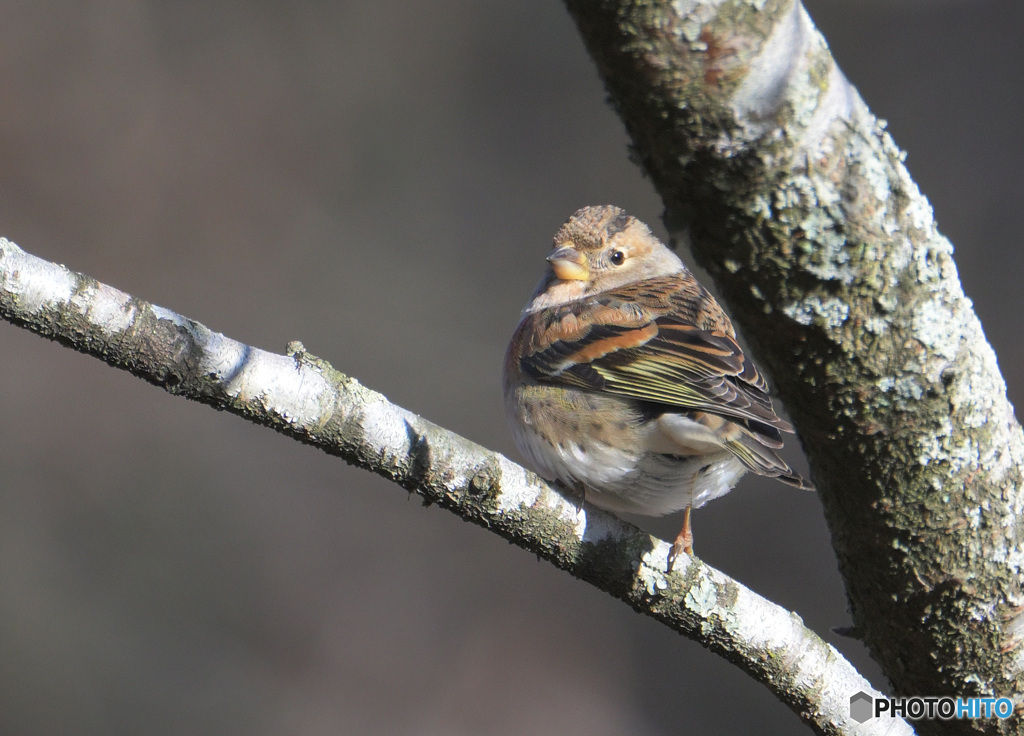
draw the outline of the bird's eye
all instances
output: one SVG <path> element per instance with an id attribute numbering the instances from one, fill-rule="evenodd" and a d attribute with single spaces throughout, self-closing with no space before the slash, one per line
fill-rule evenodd
<path id="1" fill-rule="evenodd" d="M 610 254 L 609 259 L 612 264 L 616 266 L 621 266 L 624 262 L 626 257 L 624 253 L 620 250 L 615 250 Z"/>

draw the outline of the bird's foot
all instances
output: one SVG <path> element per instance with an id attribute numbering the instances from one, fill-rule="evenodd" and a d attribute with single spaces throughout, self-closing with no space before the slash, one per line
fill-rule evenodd
<path id="1" fill-rule="evenodd" d="M 693 555 L 693 538 L 691 526 L 691 507 L 687 506 L 684 516 L 683 526 L 673 544 L 668 556 L 668 567 L 667 572 L 671 572 L 676 559 L 681 552 L 691 556 Z"/>

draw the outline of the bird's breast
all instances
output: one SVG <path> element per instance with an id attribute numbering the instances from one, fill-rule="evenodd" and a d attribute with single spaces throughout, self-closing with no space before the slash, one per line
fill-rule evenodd
<path id="1" fill-rule="evenodd" d="M 729 491 L 744 471 L 742 464 L 730 453 L 720 448 L 707 448 L 715 451 L 690 453 L 676 444 L 673 454 L 665 453 L 663 431 L 657 421 L 646 417 L 635 402 L 612 395 L 526 381 L 513 381 L 506 384 L 506 406 L 512 432 L 518 448 L 539 474 L 550 480 L 558 480 L 596 505 L 612 511 L 657 516 L 676 512 L 690 505 L 696 507 Z"/>

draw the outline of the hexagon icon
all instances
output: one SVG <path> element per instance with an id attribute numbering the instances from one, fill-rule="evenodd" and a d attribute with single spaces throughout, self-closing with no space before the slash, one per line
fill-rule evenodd
<path id="1" fill-rule="evenodd" d="M 861 691 L 850 697 L 850 715 L 852 719 L 858 723 L 863 723 L 872 718 L 873 704 L 873 698 L 865 692 Z"/>

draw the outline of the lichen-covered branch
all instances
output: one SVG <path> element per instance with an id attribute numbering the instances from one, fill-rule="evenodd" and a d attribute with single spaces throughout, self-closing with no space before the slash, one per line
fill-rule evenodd
<path id="1" fill-rule="evenodd" d="M 0 239 L 0 313 L 5 319 L 130 372 L 175 394 L 228 411 L 310 444 L 393 481 L 416 494 L 494 532 L 618 598 L 738 664 L 767 686 L 822 734 L 850 734 L 849 696 L 861 690 L 877 695 L 838 652 L 804 627 L 801 620 L 694 558 L 665 574 L 669 545 L 590 505 L 580 509 L 530 472 L 504 458 L 399 407 L 292 343 L 288 355 L 274 354 L 240 343 L 179 315 L 27 253 L 5 239 Z M 912 733 L 902 720 L 878 720 L 873 728 L 856 733 Z"/>
<path id="2" fill-rule="evenodd" d="M 676 238 L 689 238 L 695 258 L 709 270 L 798 427 L 830 525 L 858 630 L 899 693 L 907 695 L 997 695 L 1020 702 L 1024 688 L 1024 443 L 992 351 L 959 283 L 949 242 L 937 231 L 930 206 L 904 168 L 902 154 L 839 70 L 801 3 L 789 0 L 688 0 L 674 3 L 633 0 L 565 0 L 633 141 L 634 153 L 666 202 L 665 223 Z M 1018 717 L 1003 721 L 922 721 L 924 732 L 1016 732 L 1022 727 Z"/>

